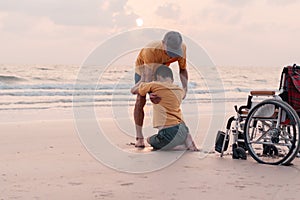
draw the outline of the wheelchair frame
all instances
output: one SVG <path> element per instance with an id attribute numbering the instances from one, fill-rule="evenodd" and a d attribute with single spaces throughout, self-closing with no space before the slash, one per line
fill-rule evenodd
<path id="1" fill-rule="evenodd" d="M 246 151 L 259 163 L 275 165 L 289 165 L 298 154 L 300 147 L 300 120 L 297 112 L 287 103 L 281 100 L 275 93 L 275 91 L 251 91 L 246 105 L 240 107 L 234 106 L 236 114 L 228 119 L 225 132 L 219 131 L 217 135 L 215 146 L 215 150 L 220 153 L 220 157 L 223 157 L 225 151 L 227 150 L 231 133 L 233 137 L 232 148 L 232 159 L 247 159 L 247 155 Z M 282 76 L 281 78 L 280 89 L 286 89 L 286 78 Z M 253 98 L 263 98 L 270 98 L 268 99 L 260 101 L 257 105 L 254 105 Z M 300 70 L 300 67 L 294 65 L 293 67 Z"/>

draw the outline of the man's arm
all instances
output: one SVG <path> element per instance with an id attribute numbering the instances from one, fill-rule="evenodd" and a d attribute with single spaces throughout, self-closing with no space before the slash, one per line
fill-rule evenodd
<path id="1" fill-rule="evenodd" d="M 139 86 L 140 86 L 142 82 L 150 82 L 152 78 L 152 74 L 150 69 L 149 68 L 149 67 L 144 66 L 144 70 L 141 76 L 141 78 L 139 82 L 138 82 L 132 87 L 131 92 L 133 94 L 139 94 Z"/>
<path id="2" fill-rule="evenodd" d="M 184 44 L 182 44 L 183 56 L 179 58 L 178 62 L 179 68 L 180 78 L 182 85 L 183 88 L 185 93 L 183 99 L 186 97 L 187 92 L 188 88 L 187 89 L 188 81 L 188 73 L 186 67 L 187 63 L 186 65 L 186 45 Z"/>
<path id="3" fill-rule="evenodd" d="M 154 74 L 153 70 L 154 66 L 150 66 L 154 64 L 152 64 L 148 65 L 145 65 L 144 72 L 142 76 L 142 78 L 145 82 L 149 82 L 153 81 L 153 74 Z M 151 93 L 151 91 L 148 92 L 150 92 L 149 96 L 152 103 L 157 104 L 161 101 L 161 97 L 157 96 L 155 93 Z"/>
<path id="4" fill-rule="evenodd" d="M 185 93 L 183 99 L 186 97 L 187 90 L 188 90 L 187 86 L 188 82 L 188 73 L 186 69 L 180 69 L 180 78 L 182 85 L 183 88 Z"/>
<path id="5" fill-rule="evenodd" d="M 140 81 L 131 89 L 131 93 L 134 94 L 140 94 L 142 96 L 146 96 L 147 93 L 151 90 L 151 86 L 148 84 L 142 81 Z"/>
<path id="6" fill-rule="evenodd" d="M 151 85 L 141 81 L 140 81 L 131 89 L 131 93 L 134 94 L 140 94 L 142 96 L 146 96 L 147 93 L 150 92 L 149 94 L 151 102 L 155 104 L 157 104 L 161 101 L 161 97 L 157 96 L 155 93 L 151 93 Z"/>

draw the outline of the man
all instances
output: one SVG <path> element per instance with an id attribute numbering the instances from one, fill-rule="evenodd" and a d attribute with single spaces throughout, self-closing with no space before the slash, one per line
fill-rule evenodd
<path id="1" fill-rule="evenodd" d="M 182 41 L 182 37 L 180 33 L 173 31 L 171 31 L 166 33 L 162 41 L 156 41 L 149 44 L 144 48 L 140 51 L 135 64 L 135 84 L 142 80 L 148 82 L 153 81 L 154 76 L 153 75 L 158 66 L 162 64 L 169 66 L 173 62 L 178 62 L 181 83 L 184 90 L 184 94 L 183 97 L 185 98 L 187 91 L 188 73 L 186 67 L 186 47 Z M 144 118 L 144 107 L 146 103 L 146 96 L 142 96 L 138 94 L 137 95 L 134 111 L 134 116 L 136 131 L 136 141 L 135 146 L 139 148 L 144 148 L 144 139 L 142 129 Z M 154 93 L 150 94 L 150 98 L 153 103 L 159 103 L 160 99 L 159 95 Z"/>
<path id="2" fill-rule="evenodd" d="M 148 82 L 143 82 L 143 79 L 134 86 L 131 91 L 134 94 L 138 94 L 141 96 L 146 96 L 147 93 L 152 92 L 156 93 L 161 99 L 159 103 L 153 105 L 153 127 L 159 129 L 158 133 L 152 136 L 147 138 L 147 142 L 155 149 L 170 150 L 178 147 L 190 150 L 196 151 L 198 150 L 189 132 L 189 128 L 185 125 L 180 107 L 183 98 L 185 94 L 183 89 L 173 84 L 174 79 L 172 71 L 168 66 L 162 65 L 158 67 L 154 75 L 156 81 Z"/>

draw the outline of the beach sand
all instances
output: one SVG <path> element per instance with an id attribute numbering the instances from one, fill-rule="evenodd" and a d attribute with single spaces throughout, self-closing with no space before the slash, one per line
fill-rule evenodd
<path id="1" fill-rule="evenodd" d="M 218 153 L 211 153 L 202 159 L 199 152 L 187 152 L 170 165 L 161 169 L 146 173 L 128 173 L 116 170 L 104 165 L 89 153 L 81 142 L 76 129 L 75 123 L 71 115 L 66 119 L 50 119 L 44 120 L 32 114 L 32 119 L 1 122 L 0 127 L 0 200 L 13 199 L 118 199 L 126 200 L 139 199 L 171 200 L 182 199 L 268 199 L 272 200 L 299 199 L 300 189 L 300 162 L 299 158 L 294 159 L 292 167 L 260 165 L 249 156 L 247 160 L 234 160 L 227 154 L 221 159 Z M 120 147 L 139 154 L 147 154 L 147 152 L 139 151 L 125 143 L 134 142 L 133 138 L 129 137 L 120 141 Z M 200 136 L 196 138 L 196 143 L 201 146 Z M 151 152 L 158 156 L 163 152 Z M 108 127 L 113 126 L 108 123 Z"/>

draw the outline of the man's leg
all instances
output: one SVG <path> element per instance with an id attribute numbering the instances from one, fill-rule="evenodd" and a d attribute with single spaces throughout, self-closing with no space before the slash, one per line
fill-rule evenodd
<path id="1" fill-rule="evenodd" d="M 140 96 L 138 93 L 137 96 L 134 111 L 134 117 L 136 132 L 136 142 L 135 147 L 145 147 L 144 143 L 144 139 L 142 131 L 144 116 L 144 109 L 143 109 L 146 103 L 146 97 Z M 135 73 L 134 76 L 135 84 L 139 82 L 141 80 L 141 76 L 139 74 Z"/>
<path id="2" fill-rule="evenodd" d="M 143 124 L 144 118 L 144 107 L 146 103 L 146 97 L 138 94 L 136 100 L 134 111 L 134 116 L 136 132 L 136 142 L 135 146 L 138 147 L 145 147 L 144 142 L 144 137 L 142 131 Z"/>

